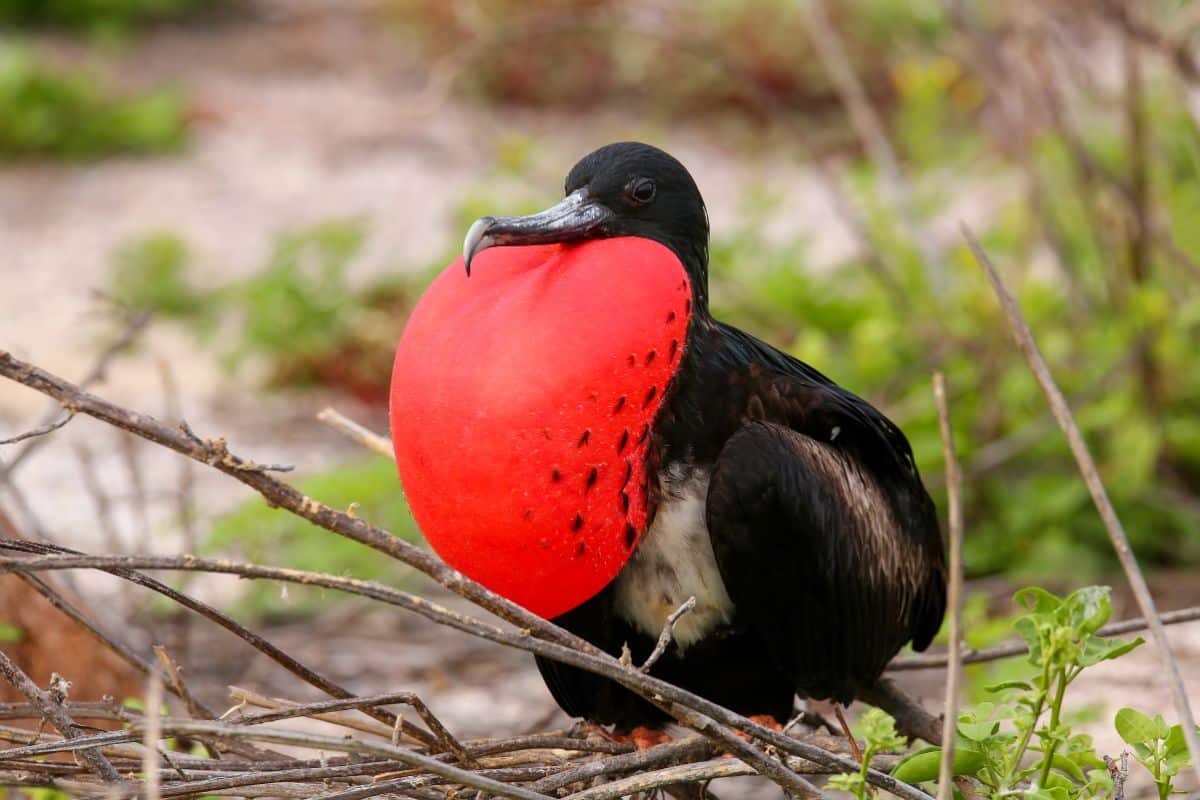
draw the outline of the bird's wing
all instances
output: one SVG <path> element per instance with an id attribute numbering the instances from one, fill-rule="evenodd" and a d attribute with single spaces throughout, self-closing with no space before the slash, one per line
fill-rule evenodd
<path id="1" fill-rule="evenodd" d="M 767 410 L 767 417 L 820 441 L 835 442 L 838 449 L 845 451 L 858 460 L 880 480 L 914 486 L 925 497 L 910 445 L 903 433 L 880 411 L 853 393 L 841 387 L 815 368 L 733 326 L 717 322 L 715 339 L 718 343 L 712 354 L 720 370 L 747 370 L 751 373 L 746 387 Z"/>
<path id="2" fill-rule="evenodd" d="M 781 667 L 795 676 L 797 691 L 812 697 L 829 697 L 845 702 L 877 677 L 893 654 L 911 638 L 919 648 L 927 645 L 940 624 L 944 610 L 944 570 L 935 518 L 922 519 L 936 538 L 911 536 L 888 494 L 858 460 L 830 444 L 773 422 L 756 421 L 745 424 L 725 445 L 714 467 L 707 496 L 707 522 L 720 572 L 741 621 L 757 629 Z"/>

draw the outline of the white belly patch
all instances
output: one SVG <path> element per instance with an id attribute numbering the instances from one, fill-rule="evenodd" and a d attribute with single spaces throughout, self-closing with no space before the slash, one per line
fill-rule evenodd
<path id="1" fill-rule="evenodd" d="M 679 619 L 674 629 L 673 640 L 681 651 L 700 640 L 714 628 L 730 621 L 734 607 L 718 570 L 705 519 L 705 513 L 709 474 L 705 471 L 678 465 L 659 474 L 661 497 L 654 521 L 630 559 L 615 581 L 616 612 L 648 636 L 657 638 L 665 625 L 668 616 L 692 596 L 696 598 L 696 607 Z"/>

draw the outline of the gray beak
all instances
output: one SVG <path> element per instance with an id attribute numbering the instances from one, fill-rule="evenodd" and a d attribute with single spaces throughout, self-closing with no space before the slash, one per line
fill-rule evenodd
<path id="1" fill-rule="evenodd" d="M 538 213 L 521 217 L 484 217 L 475 221 L 467 232 L 463 246 L 463 256 L 466 273 L 470 276 L 472 259 L 480 252 L 492 246 L 561 243 L 575 242 L 594 237 L 606 221 L 613 217 L 613 212 L 601 203 L 591 197 L 586 188 L 581 188 L 570 194 L 554 206 Z"/>

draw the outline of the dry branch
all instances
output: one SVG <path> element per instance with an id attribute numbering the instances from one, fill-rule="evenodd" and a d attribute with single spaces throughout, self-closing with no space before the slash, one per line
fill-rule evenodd
<path id="1" fill-rule="evenodd" d="M 945 465 L 948 506 L 949 532 L 949 574 L 947 603 L 949 611 L 949 659 L 947 673 L 937 800 L 951 800 L 953 768 L 961 675 L 961 634 L 963 566 L 962 561 L 963 521 L 960 496 L 960 477 L 946 395 L 944 375 L 938 371 L 933 378 L 934 394 L 937 408 Z"/>
<path id="2" fill-rule="evenodd" d="M 7 655 L 0 651 L 0 673 L 36 707 L 43 719 L 47 720 L 67 739 L 80 738 L 81 730 L 67 711 L 63 700 L 54 693 L 41 690 Z M 80 750 L 80 755 L 90 768 L 106 783 L 121 783 L 121 778 L 113 766 L 104 755 L 92 748 Z"/>
<path id="3" fill-rule="evenodd" d="M 149 416 L 112 404 L 8 353 L 0 352 L 0 374 L 77 408 L 82 412 L 214 467 L 256 490 L 272 505 L 283 508 L 323 528 L 366 545 L 421 570 L 442 585 L 520 628 L 519 634 L 512 634 L 439 608 L 423 599 L 402 593 L 391 595 L 396 604 L 476 635 L 536 653 L 608 677 L 667 710 L 680 722 L 709 736 L 792 792 L 810 791 L 811 784 L 777 760 L 764 756 L 752 745 L 727 731 L 731 727 L 781 752 L 805 758 L 832 769 L 855 772 L 858 766 L 850 759 L 770 729 L 700 697 L 623 664 L 596 647 L 486 589 L 424 551 L 373 525 L 308 498 L 258 465 L 230 453 L 223 439 L 203 440 L 184 425 L 173 429 Z M 867 778 L 874 784 L 911 800 L 930 800 L 928 795 L 872 769 Z M 311 574 L 307 582 L 318 584 L 318 577 Z"/>

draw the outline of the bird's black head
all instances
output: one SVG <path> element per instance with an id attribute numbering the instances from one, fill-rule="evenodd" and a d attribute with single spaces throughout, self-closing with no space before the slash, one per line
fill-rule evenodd
<path id="1" fill-rule="evenodd" d="M 600 238 L 636 236 L 654 240 L 673 250 L 688 271 L 702 309 L 706 305 L 709 222 L 703 200 L 692 177 L 679 161 L 658 148 L 635 142 L 619 142 L 602 147 L 584 157 L 572 168 L 565 181 L 565 199 L 547 210 L 525 217 L 482 217 L 471 226 L 464 242 L 464 261 L 469 275 L 473 256 L 491 246 L 577 242 Z"/>

